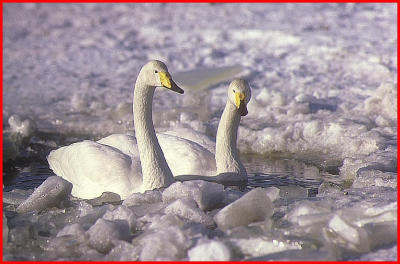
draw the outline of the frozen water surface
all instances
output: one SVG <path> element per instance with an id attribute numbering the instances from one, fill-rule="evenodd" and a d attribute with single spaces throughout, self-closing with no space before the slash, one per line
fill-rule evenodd
<path id="1" fill-rule="evenodd" d="M 10 260 L 360 260 L 397 260 L 397 9 L 395 4 L 146 4 L 7 4 L 3 5 L 4 26 L 3 119 L 4 170 L 3 175 L 3 259 Z M 249 114 L 241 120 L 238 145 L 242 159 L 250 175 L 246 186 L 226 186 L 201 181 L 178 183 L 164 189 L 135 194 L 123 201 L 110 192 L 90 201 L 73 198 L 67 184 L 52 176 L 45 159 L 50 150 L 84 139 L 98 139 L 111 133 L 134 133 L 131 113 L 133 84 L 141 66 L 151 59 L 161 59 L 186 90 L 184 96 L 158 90 L 153 98 L 155 129 L 175 134 L 189 128 L 203 133 L 214 141 L 219 119 L 225 104 L 228 81 L 237 75 L 250 81 L 253 96 L 248 106 Z"/>

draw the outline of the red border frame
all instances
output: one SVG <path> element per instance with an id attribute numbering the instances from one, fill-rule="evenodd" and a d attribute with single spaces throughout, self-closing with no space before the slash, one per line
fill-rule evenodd
<path id="1" fill-rule="evenodd" d="M 200 0 L 188 1 L 174 1 L 164 0 L 158 1 L 154 0 L 146 1 L 100 1 L 92 0 L 80 1 L 76 0 L 60 1 L 55 0 L 37 1 L 33 1 L 21 0 L 17 1 L 11 0 L 2 0 L 0 5 L 1 27 L 0 45 L 2 50 L 2 55 L 0 59 L 1 65 L 1 73 L 3 73 L 3 3 L 32 3 L 36 2 L 41 3 L 92 3 L 96 2 L 109 3 L 138 2 L 138 3 L 149 2 L 159 3 L 160 2 L 187 3 L 193 2 L 200 3 L 216 2 L 223 3 L 239 3 L 245 1 L 237 0 L 233 0 L 229 1 L 225 0 L 211 1 Z M 353 2 L 364 3 L 398 3 L 398 1 L 380 1 L 358 0 Z M 293 3 L 328 3 L 333 2 L 328 0 L 312 1 L 303 1 L 300 0 L 296 1 L 287 1 Z M 286 3 L 286 1 L 273 1 L 252 0 L 245 2 L 250 3 L 262 2 L 269 3 Z M 3 248 L 2 245 L 0 250 L 1 254 L 1 262 L 12 263 L 27 263 L 23 261 L 3 261 Z M 3 132 L 0 136 L 1 140 L 0 143 L 1 147 L 0 156 L 3 161 Z M 290 263 L 324 263 L 320 261 L 296 261 Z M 107 263 L 109 262 L 97 261 L 79 261 L 79 263 Z M 0 97 L 0 104 L 3 110 L 3 92 Z M 3 127 L 3 114 L 0 118 L 1 126 L 1 130 Z M 385 262 L 378 262 L 381 263 L 396 263 L 399 261 L 387 261 Z M 1 74 L 2 83 L 1 84 L 1 91 L 3 91 L 3 74 Z M 365 263 L 360 261 L 349 262 L 353 264 Z M 3 206 L 2 194 L 1 193 L 0 205 Z M 42 261 L 39 263 L 55 263 L 50 261 Z M 231 261 L 227 263 L 242 263 L 238 261 Z M 397 100 L 397 109 L 400 108 L 399 100 Z M 265 263 L 260 261 L 255 261 L 254 264 Z M 2 173 L 3 171 L 3 162 L 0 166 Z M 397 191 L 397 200 L 399 200 L 400 195 Z M 350 2 L 348 1 L 340 0 L 335 2 Z M 399 25 L 399 18 L 397 15 L 397 25 Z M 65 261 L 64 263 L 77 263 L 75 262 Z M 400 141 L 397 136 L 397 144 L 398 146 Z M 400 116 L 399 111 L 397 111 L 398 120 Z M 397 255 L 399 255 L 400 251 L 398 247 L 397 251 Z M 328 263 L 344 263 L 338 261 Z M 3 218 L 1 217 L 0 223 L 3 224 Z M 160 263 L 158 262 L 142 262 L 145 263 Z M 399 56 L 397 56 L 397 61 L 399 66 Z M 399 129 L 399 123 L 397 123 L 397 132 Z M 115 262 L 118 263 L 132 263 L 130 262 Z M 0 182 L 2 185 L 3 181 L 1 176 Z M 400 163 L 398 159 L 397 164 L 398 168 Z M 170 263 L 183 263 L 181 262 L 167 262 Z M 203 262 L 190 262 L 193 263 L 205 263 Z M 397 75 L 397 84 L 399 79 L 398 74 Z M 289 263 L 286 261 L 282 261 L 281 263 Z M 398 42 L 397 50 L 399 50 L 399 44 Z M 397 40 L 399 35 L 397 31 Z M 398 238 L 400 233 L 398 229 Z M 396 7 L 398 12 L 398 4 Z M 397 99 L 399 99 L 398 95 Z"/>
<path id="2" fill-rule="evenodd" d="M 248 1 L 238 0 L 212 0 L 208 1 L 204 0 L 171 0 L 173 1 L 167 0 L 147 0 L 149 1 L 141 0 L 130 1 L 128 0 L 119 0 L 115 1 L 103 0 L 98 1 L 96 0 L 85 0 L 87 1 L 71 0 L 62 1 L 56 0 L 33 1 L 25 0 L 2 0 L 2 3 L 36 3 L 34 2 L 41 3 L 125 3 L 129 2 L 142 3 L 149 3 L 147 2 L 158 3 L 162 2 L 165 3 L 208 3 L 212 2 L 217 3 L 334 3 L 345 3 L 349 2 L 364 3 L 397 3 L 397 1 L 384 0 L 382 1 L 360 0 L 352 1 L 341 0 L 333 1 L 326 0 L 312 1 L 301 0 L 287 1 L 274 1 L 252 0 Z"/>

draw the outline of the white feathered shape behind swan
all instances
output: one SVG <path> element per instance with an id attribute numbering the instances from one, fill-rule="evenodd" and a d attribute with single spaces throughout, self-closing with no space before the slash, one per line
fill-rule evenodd
<path id="1" fill-rule="evenodd" d="M 73 184 L 72 195 L 81 198 L 96 198 L 106 191 L 117 193 L 124 199 L 132 193 L 168 186 L 174 179 L 155 134 L 152 118 L 152 102 L 155 88 L 161 86 L 182 94 L 182 89 L 172 80 L 167 68 L 163 62 L 157 61 L 151 61 L 143 66 L 136 81 L 134 92 L 134 120 L 136 139 L 118 135 L 108 137 L 96 142 L 87 140 L 62 147 L 51 152 L 47 158 L 51 169 L 59 176 L 67 180 Z M 131 146 L 127 146 L 127 139 Z M 118 138 L 124 139 L 118 142 Z M 137 152 L 135 147 L 137 142 Z"/>

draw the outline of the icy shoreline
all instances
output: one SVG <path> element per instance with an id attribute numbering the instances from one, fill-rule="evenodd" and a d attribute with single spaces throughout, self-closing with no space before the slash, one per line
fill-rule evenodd
<path id="1" fill-rule="evenodd" d="M 3 194 L 8 229 L 3 225 L 3 231 L 9 243 L 4 246 L 4 260 L 11 260 L 244 260 L 254 258 L 266 259 L 313 260 L 347 260 L 384 247 L 391 246 L 397 241 L 396 222 L 397 208 L 396 191 L 381 187 L 355 188 L 344 191 L 329 187 L 312 199 L 300 195 L 284 199 L 284 190 L 274 187 L 254 189 L 246 193 L 224 187 L 219 184 L 200 181 L 176 182 L 164 190 L 148 191 L 144 194 L 133 194 L 122 202 L 117 195 L 109 193 L 92 200 L 73 199 L 68 193 L 71 187 L 60 178 L 54 176 L 49 178 L 27 199 L 31 191 L 14 190 Z"/>

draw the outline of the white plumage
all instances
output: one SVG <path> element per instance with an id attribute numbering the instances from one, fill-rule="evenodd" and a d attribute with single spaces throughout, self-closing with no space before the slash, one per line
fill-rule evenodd
<path id="1" fill-rule="evenodd" d="M 174 181 L 171 171 L 168 166 L 156 137 L 152 120 L 152 100 L 156 86 L 162 86 L 180 93 L 184 92 L 172 80 L 164 63 L 157 61 L 149 61 L 141 70 L 136 81 L 134 93 L 134 119 L 136 131 L 136 139 L 125 135 L 112 135 L 96 142 L 87 140 L 62 147 L 51 152 L 47 158 L 51 169 L 59 176 L 64 178 L 73 184 L 72 195 L 81 198 L 96 198 L 106 191 L 118 193 L 123 199 L 133 193 L 167 186 Z"/>
<path id="2" fill-rule="evenodd" d="M 172 155 L 174 154 L 164 147 L 165 142 L 160 141 L 166 156 L 167 161 L 176 179 L 184 180 L 195 179 L 202 179 L 222 182 L 223 181 L 247 181 L 247 172 L 240 159 L 236 146 L 238 129 L 241 117 L 247 115 L 247 104 L 251 97 L 251 91 L 248 84 L 245 80 L 237 79 L 232 81 L 227 90 L 227 102 L 219 123 L 217 133 L 216 144 L 205 138 L 205 135 L 198 133 L 178 130 L 166 132 L 180 138 L 180 140 L 175 140 L 174 144 L 174 148 L 187 149 L 187 157 L 183 151 L 181 158 L 177 159 Z M 198 148 L 199 144 L 202 148 Z"/>
<path id="3" fill-rule="evenodd" d="M 212 141 L 204 134 L 188 128 L 177 128 L 161 133 L 157 133 L 157 137 L 164 154 L 167 162 L 175 178 L 183 180 L 196 179 L 202 179 L 216 181 L 243 181 L 247 180 L 247 172 L 240 159 L 236 146 L 238 129 L 241 117 L 247 114 L 247 110 L 246 106 L 251 97 L 251 91 L 249 86 L 246 81 L 237 79 L 231 82 L 227 90 L 227 102 L 218 127 L 216 143 Z M 137 151 L 137 147 L 133 136 L 125 135 L 112 135 L 102 140 L 106 144 L 114 146 L 126 153 L 134 156 Z"/>
<path id="4" fill-rule="evenodd" d="M 163 63 L 156 61 L 151 61 L 143 67 L 136 81 L 134 97 L 134 119 L 136 136 L 121 134 L 114 134 L 96 141 L 84 141 L 65 146 L 51 152 L 48 157 L 50 168 L 58 175 L 73 183 L 72 195 L 82 198 L 96 198 L 106 191 L 118 193 L 123 199 L 133 193 L 166 186 L 174 181 L 173 174 L 179 179 L 202 179 L 222 181 L 238 181 L 247 180 L 247 173 L 240 159 L 236 148 L 237 134 L 240 117 L 247 114 L 246 106 L 251 96 L 250 88 L 245 80 L 233 80 L 228 89 L 228 99 L 218 127 L 216 144 L 205 135 L 186 128 L 180 128 L 162 133 L 155 134 L 152 118 L 152 100 L 154 92 L 156 86 L 163 86 L 179 92 L 184 93 L 170 78 L 166 67 Z M 168 81 L 162 80 L 163 76 L 168 76 Z"/>

